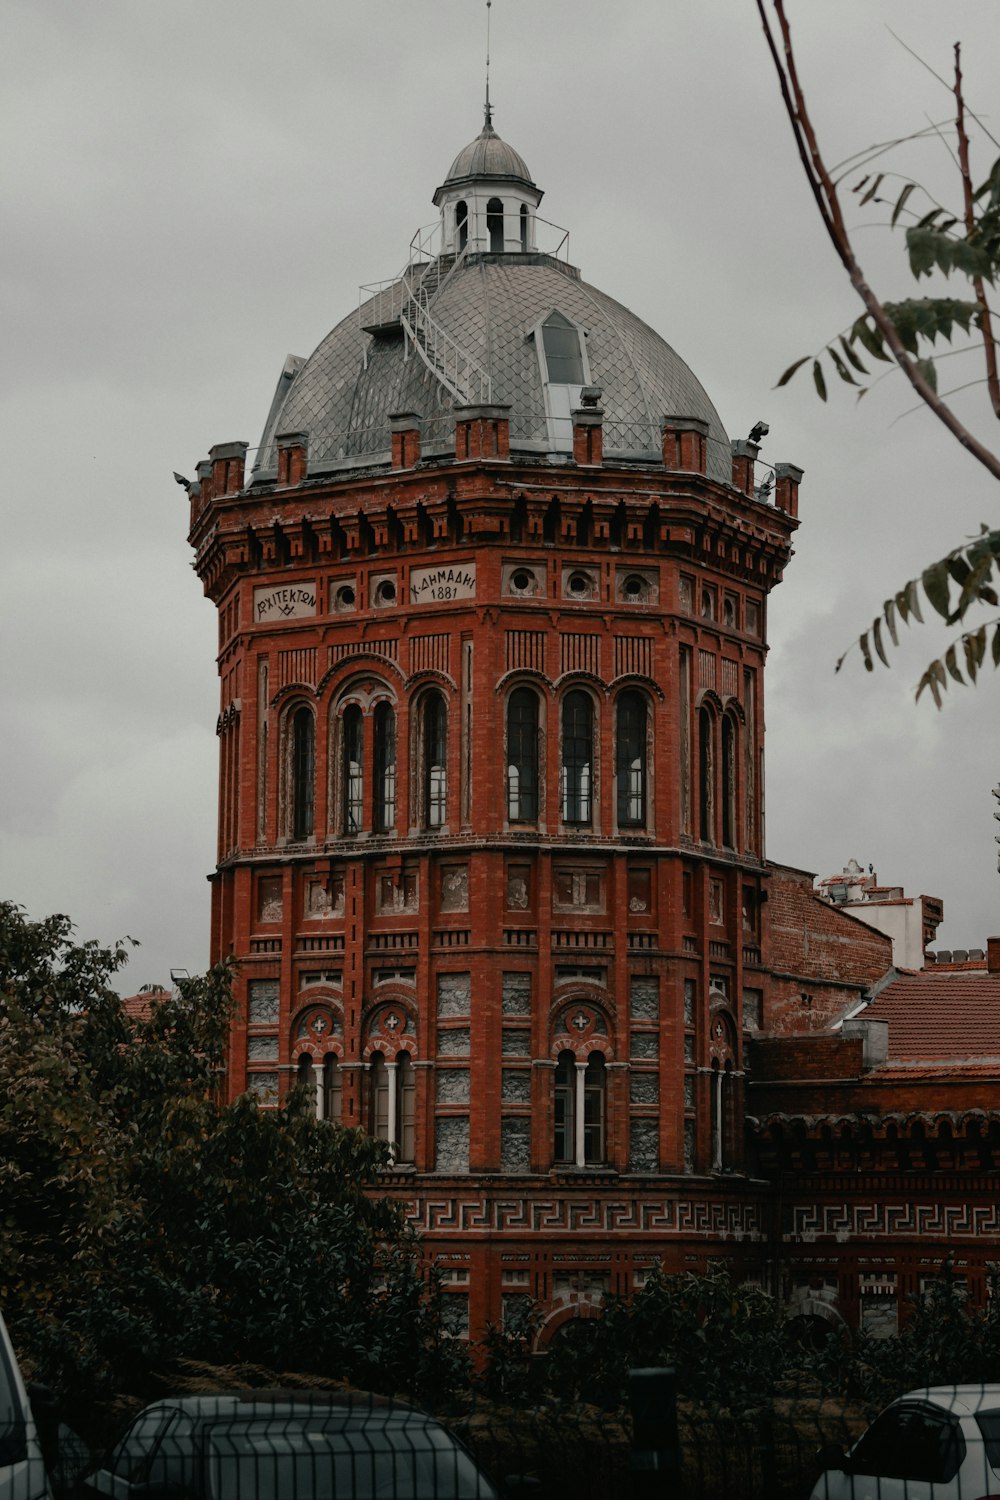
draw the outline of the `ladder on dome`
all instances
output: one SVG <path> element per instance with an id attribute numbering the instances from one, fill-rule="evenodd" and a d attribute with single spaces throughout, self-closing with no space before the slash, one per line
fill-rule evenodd
<path id="1" fill-rule="evenodd" d="M 374 294 L 368 303 L 369 321 L 364 325 L 368 331 L 399 324 L 421 360 L 461 405 L 488 404 L 491 399 L 491 379 L 488 373 L 459 342 L 434 319 L 430 310 L 431 302 L 468 258 L 468 246 L 455 255 L 433 253 L 429 236 L 422 230 L 417 232 L 411 242 L 409 259 L 401 274 L 391 282 L 361 288 L 362 293 Z"/>

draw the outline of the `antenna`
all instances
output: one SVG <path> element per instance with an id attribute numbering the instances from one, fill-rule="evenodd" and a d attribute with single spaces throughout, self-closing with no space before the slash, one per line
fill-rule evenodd
<path id="1" fill-rule="evenodd" d="M 486 0 L 487 36 L 486 41 L 486 82 L 485 105 L 485 123 L 487 128 L 492 128 L 492 113 L 489 90 L 490 46 L 490 15 L 492 0 Z"/>

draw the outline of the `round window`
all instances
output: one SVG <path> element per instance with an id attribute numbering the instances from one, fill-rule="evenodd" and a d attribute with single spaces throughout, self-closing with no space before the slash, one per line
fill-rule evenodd
<path id="1" fill-rule="evenodd" d="M 568 580 L 568 592 L 577 597 L 583 597 L 589 595 L 591 591 L 591 581 L 587 575 L 581 572 L 571 574 Z"/>
<path id="2" fill-rule="evenodd" d="M 533 576 L 527 569 L 520 568 L 516 570 L 511 576 L 510 583 L 513 590 L 520 593 L 525 593 L 530 590 L 534 581 Z"/>
<path id="3" fill-rule="evenodd" d="M 380 605 L 386 605 L 393 604 L 396 600 L 396 587 L 394 582 L 388 579 L 384 579 L 377 584 L 376 595 L 376 602 Z"/>
<path id="4" fill-rule="evenodd" d="M 639 575 L 630 575 L 625 580 L 623 586 L 623 593 L 626 598 L 632 600 L 638 600 L 642 595 L 645 588 L 644 580 Z"/>
<path id="5" fill-rule="evenodd" d="M 355 591 L 353 587 L 349 585 L 343 585 L 337 589 L 335 597 L 335 609 L 343 611 L 353 609 L 355 604 Z"/>

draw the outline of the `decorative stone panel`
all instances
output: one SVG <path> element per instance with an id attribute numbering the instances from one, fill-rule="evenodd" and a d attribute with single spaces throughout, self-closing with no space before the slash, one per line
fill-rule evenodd
<path id="1" fill-rule="evenodd" d="M 276 1035 L 269 1036 L 252 1036 L 248 1038 L 247 1049 L 247 1057 L 249 1062 L 266 1062 L 278 1060 L 278 1039 Z"/>
<path id="2" fill-rule="evenodd" d="M 437 1013 L 439 1019 L 464 1018 L 470 1016 L 471 994 L 471 976 L 467 973 L 447 973 L 437 975 Z"/>
<path id="3" fill-rule="evenodd" d="M 529 1116 L 512 1116 L 501 1119 L 501 1168 L 507 1172 L 528 1172 L 530 1168 L 531 1123 Z"/>
<path id="4" fill-rule="evenodd" d="M 502 1012 L 503 1016 L 520 1017 L 531 1016 L 531 974 L 511 972 L 502 974 Z"/>
<path id="5" fill-rule="evenodd" d="M 436 1076 L 436 1095 L 438 1104 L 462 1104 L 470 1102 L 470 1082 L 468 1069 L 438 1069 Z"/>
<path id="6" fill-rule="evenodd" d="M 250 1025 L 277 1025 L 279 1017 L 279 1002 L 280 998 L 279 981 L 275 979 L 260 979 L 248 981 L 248 1021 Z"/>
<path id="7" fill-rule="evenodd" d="M 632 1072 L 630 1076 L 630 1101 L 635 1104 L 643 1104 L 656 1105 L 659 1100 L 659 1081 L 657 1075 L 651 1072 Z"/>
<path id="8" fill-rule="evenodd" d="M 630 1009 L 633 1020 L 640 1021 L 656 1021 L 659 1016 L 659 980 L 653 977 L 630 976 Z"/>
<path id="9" fill-rule="evenodd" d="M 257 1099 L 259 1103 L 276 1103 L 278 1092 L 278 1073 L 274 1071 L 251 1073 L 247 1079 L 247 1091 Z"/>
<path id="10" fill-rule="evenodd" d="M 527 1071 L 504 1069 L 502 1073 L 501 1098 L 503 1103 L 530 1103 L 531 1093 L 531 1083 L 530 1076 Z"/>
<path id="11" fill-rule="evenodd" d="M 652 1059 L 658 1056 L 658 1036 L 654 1033 L 632 1033 L 630 1039 L 630 1057 L 638 1059 Z"/>
<path id="12" fill-rule="evenodd" d="M 656 1119 L 636 1118 L 630 1122 L 629 1165 L 630 1171 L 643 1172 L 656 1172 L 659 1166 L 658 1145 L 658 1123 Z"/>
<path id="13" fill-rule="evenodd" d="M 502 1035 L 502 1052 L 505 1057 L 531 1057 L 531 1036 L 529 1031 L 504 1028 Z"/>
<path id="14" fill-rule="evenodd" d="M 468 1057 L 470 1053 L 470 1030 L 464 1027 L 440 1031 L 438 1037 L 438 1055 L 442 1057 Z"/>
<path id="15" fill-rule="evenodd" d="M 469 1167 L 469 1116 L 443 1116 L 436 1119 L 436 1145 L 435 1170 L 439 1172 L 456 1173 L 466 1173 Z"/>

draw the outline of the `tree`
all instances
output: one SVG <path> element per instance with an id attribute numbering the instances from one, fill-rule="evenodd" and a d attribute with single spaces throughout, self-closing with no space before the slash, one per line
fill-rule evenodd
<path id="1" fill-rule="evenodd" d="M 915 279 L 954 272 L 968 282 L 972 297 L 931 296 L 894 302 L 879 298 L 866 279 L 846 225 L 839 190 L 846 176 L 864 173 L 851 187 L 862 205 L 886 202 L 879 195 L 888 173 L 866 171 L 896 142 L 876 146 L 850 160 L 839 178 L 826 166 L 808 110 L 796 63 L 784 0 L 771 0 L 778 27 L 775 31 L 763 0 L 755 0 L 804 171 L 829 238 L 866 311 L 818 353 L 795 360 L 777 383 L 783 385 L 809 363 L 818 395 L 827 400 L 827 369 L 864 396 L 871 362 L 896 363 L 920 399 L 953 436 L 995 478 L 1000 480 L 1000 456 L 974 436 L 939 392 L 936 345 L 962 331 L 981 345 L 986 389 L 993 415 L 1000 420 L 1000 384 L 996 341 L 986 287 L 995 285 L 1000 268 L 1000 157 L 978 189 L 973 184 L 959 45 L 955 47 L 954 99 L 955 163 L 962 206 L 952 211 L 935 202 L 919 216 L 912 205 L 929 196 L 915 181 L 906 179 L 892 206 L 892 228 L 903 228 L 910 271 Z M 898 644 L 898 623 L 922 622 L 920 593 L 948 625 L 963 624 L 975 605 L 998 606 L 993 572 L 1000 572 L 1000 530 L 983 524 L 980 534 L 963 542 L 893 593 L 857 642 L 866 670 L 873 671 L 875 657 L 889 666 L 888 645 Z M 917 698 L 927 688 L 939 708 L 949 679 L 974 683 L 988 656 L 1000 666 L 1000 620 L 1000 616 L 960 632 L 941 656 L 930 663 L 918 683 Z"/>
<path id="2" fill-rule="evenodd" d="M 110 985 L 128 950 L 76 943 L 65 916 L 34 924 L 12 903 L 1 903 L 0 912 L 0 1179 L 5 1203 L 0 1269 L 12 1333 L 41 1376 L 68 1394 L 143 1393 L 152 1372 L 183 1358 L 227 1365 L 242 1362 L 342 1378 L 375 1389 L 434 1397 L 464 1373 L 464 1355 L 442 1332 L 441 1298 L 397 1207 L 371 1189 L 386 1161 L 386 1148 L 366 1135 L 316 1120 L 305 1090 L 297 1090 L 277 1109 L 260 1108 L 248 1095 L 226 1105 L 217 1098 L 217 1080 L 231 1014 L 230 971 L 224 966 L 183 985 L 179 995 L 152 996 L 148 1020 L 130 1019 Z"/>

